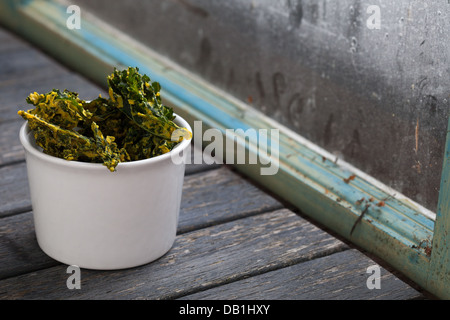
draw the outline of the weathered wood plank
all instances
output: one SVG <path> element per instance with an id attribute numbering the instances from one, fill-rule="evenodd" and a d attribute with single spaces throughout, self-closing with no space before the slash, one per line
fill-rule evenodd
<path id="1" fill-rule="evenodd" d="M 97 98 L 100 93 L 104 95 L 104 91 L 89 82 L 84 78 L 76 74 L 70 73 L 62 73 L 50 78 L 46 77 L 38 80 L 35 78 L 30 79 L 24 78 L 22 82 L 18 83 L 14 81 L 10 82 L 5 82 L 0 88 L 0 122 L 9 121 L 9 120 L 18 118 L 17 111 L 21 109 L 29 109 L 29 107 L 25 100 L 28 95 L 32 92 L 46 93 L 50 91 L 54 88 L 62 90 L 66 89 L 78 92 L 81 98 L 88 100 Z"/>
<path id="2" fill-rule="evenodd" d="M 258 189 L 228 169 L 224 167 L 222 168 L 186 176 L 181 206 L 178 230 L 179 234 L 225 221 L 280 208 L 283 206 L 276 200 Z M 34 230 L 31 213 L 29 212 L 0 219 L 0 229 L 7 233 L 0 234 L 0 278 L 11 275 L 11 271 L 18 274 L 26 270 L 31 271 L 47 265 L 48 261 L 35 242 Z M 31 205 L 29 200 L 27 180 L 25 176 L 25 162 L 0 168 L 0 214 L 6 215 L 30 209 Z M 30 252 L 30 259 L 24 262 L 22 253 L 18 253 L 12 249 L 22 247 L 24 252 Z M 224 197 L 217 199 L 214 190 L 220 190 Z M 37 249 L 39 258 L 36 262 L 34 254 Z M 29 227 L 24 230 L 23 225 L 27 225 Z M 228 201 L 231 197 L 235 201 Z M 204 192 L 209 189 L 213 192 Z M 22 241 L 29 238 L 28 242 Z"/>
<path id="3" fill-rule="evenodd" d="M 278 209 L 284 206 L 275 199 L 254 186 L 247 180 L 236 174 L 226 167 L 221 168 L 192 175 L 186 177 L 184 182 L 182 200 L 179 224 L 180 224 L 179 232 L 185 232 L 199 228 L 266 211 Z"/>
<path id="4" fill-rule="evenodd" d="M 356 249 L 352 249 L 305 262 L 252 277 L 183 297 L 180 299 L 193 300 L 209 299 L 240 300 L 254 299 L 285 300 L 396 300 L 423 299 L 423 295 L 385 269 L 380 267 L 380 288 L 368 289 L 367 282 L 373 284 L 375 280 L 368 278 L 374 275 L 372 271 L 367 272 L 367 268 L 378 265 Z"/>
<path id="5" fill-rule="evenodd" d="M 39 247 L 35 235 L 32 214 L 30 211 L 25 213 L 19 214 L 13 216 L 0 219 L 0 279 L 1 279 L 56 265 L 60 264 L 46 255 Z"/>
<path id="6" fill-rule="evenodd" d="M 70 72 L 65 68 L 58 64 L 50 58 L 33 48 L 27 46 L 23 46 L 9 50 L 0 51 L 0 84 L 13 82 L 20 86 L 25 79 L 42 76 L 54 78 L 58 74 L 69 74 Z"/>
<path id="7" fill-rule="evenodd" d="M 31 201 L 29 191 L 28 181 L 25 161 L 17 164 L 0 167 L 0 217 L 14 213 L 26 211 L 31 209 Z"/>
<path id="8" fill-rule="evenodd" d="M 202 149 L 199 147 L 194 145 L 194 143 L 191 143 L 191 147 L 190 162 L 186 164 L 186 174 L 191 174 L 196 173 L 207 170 L 220 168 L 219 167 L 222 165 L 218 163 L 214 161 L 214 160 L 211 156 L 204 154 L 202 155 L 202 159 L 201 163 L 195 163 L 196 159 L 194 159 L 196 153 L 202 153 Z M 208 163 L 205 162 L 205 160 L 208 160 Z"/>
<path id="9" fill-rule="evenodd" d="M 19 131 L 24 122 L 21 118 L 18 118 L 14 121 L 9 121 L 0 123 L 0 166 L 15 162 L 24 160 L 25 154 L 22 146 L 19 139 Z"/>
<path id="10" fill-rule="evenodd" d="M 68 275 L 64 264 L 0 281 L 0 299 L 166 299 L 179 297 L 201 290 L 238 280 L 254 275 L 347 249 L 346 245 L 288 210 L 284 209 L 272 212 L 245 218 L 183 234 L 178 236 L 172 249 L 160 259 L 144 266 L 118 271 L 105 271 L 81 270 L 81 290 L 69 290 L 66 286 Z"/>
<path id="11" fill-rule="evenodd" d="M 12 33 L 2 28 L 0 28 L 0 52 L 3 51 L 18 50 L 22 50 L 26 48 L 32 48 L 30 47 L 32 46 L 22 39 L 18 37 Z"/>

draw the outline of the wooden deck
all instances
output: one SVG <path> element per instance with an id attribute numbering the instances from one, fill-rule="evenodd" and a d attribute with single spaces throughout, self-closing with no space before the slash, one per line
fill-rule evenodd
<path id="1" fill-rule="evenodd" d="M 124 270 L 110 271 L 81 270 L 81 289 L 67 289 L 66 282 L 69 276 L 67 266 L 55 261 L 42 252 L 36 241 L 34 230 L 24 154 L 18 138 L 18 131 L 23 121 L 17 114 L 18 109 L 27 108 L 25 98 L 31 91 L 47 92 L 53 88 L 68 89 L 79 92 L 82 97 L 93 98 L 104 91 L 78 74 L 60 65 L 44 54 L 10 33 L 0 29 L 0 299 L 243 299 L 280 300 L 303 299 L 425 299 L 425 295 L 386 269 L 381 267 L 380 289 L 368 289 L 366 282 L 369 276 L 368 267 L 379 264 L 361 252 L 312 223 L 226 165 L 187 165 L 177 238 L 172 249 L 158 260 L 143 266 Z"/>

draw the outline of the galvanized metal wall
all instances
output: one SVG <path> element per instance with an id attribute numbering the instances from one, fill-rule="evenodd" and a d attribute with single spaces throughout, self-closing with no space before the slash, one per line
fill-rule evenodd
<path id="1" fill-rule="evenodd" d="M 165 56 L 241 99 L 319 145 L 432 210 L 436 210 L 447 128 L 450 99 L 450 2 L 446 0 L 423 1 L 419 0 L 398 1 L 378 0 L 235 0 L 221 1 L 199 0 L 135 0 L 131 1 L 73 0 L 83 10 L 88 10 Z"/>

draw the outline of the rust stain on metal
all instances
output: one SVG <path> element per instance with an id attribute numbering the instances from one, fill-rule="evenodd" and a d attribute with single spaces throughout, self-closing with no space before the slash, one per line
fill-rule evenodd
<path id="1" fill-rule="evenodd" d="M 356 175 L 351 175 L 350 177 L 343 179 L 344 182 L 348 184 L 348 183 L 356 178 Z"/>
<path id="2" fill-rule="evenodd" d="M 413 248 L 420 249 L 422 248 L 427 256 L 429 257 L 431 256 L 432 248 L 431 241 L 428 239 L 425 239 L 421 240 L 418 246 L 412 245 L 411 247 Z"/>

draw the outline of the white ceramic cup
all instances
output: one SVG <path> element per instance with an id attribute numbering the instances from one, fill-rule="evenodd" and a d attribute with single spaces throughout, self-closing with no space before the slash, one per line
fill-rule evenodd
<path id="1" fill-rule="evenodd" d="M 27 123 L 20 129 L 20 140 L 25 150 L 26 160 L 36 237 L 40 248 L 52 258 L 68 265 L 75 265 L 81 268 L 108 270 L 134 267 L 154 261 L 166 253 L 173 245 L 176 235 L 185 170 L 185 162 L 191 140 L 184 140 L 168 153 L 152 158 L 136 161 L 119 163 L 115 172 L 110 172 L 103 164 L 70 161 L 47 155 L 38 149 Z M 188 123 L 180 117 L 176 116 L 175 123 L 192 131 Z M 177 161 L 172 161 L 172 157 L 175 152 Z"/>

